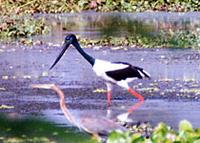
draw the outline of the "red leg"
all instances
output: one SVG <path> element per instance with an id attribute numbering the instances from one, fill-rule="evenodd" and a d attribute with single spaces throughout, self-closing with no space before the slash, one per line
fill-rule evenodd
<path id="1" fill-rule="evenodd" d="M 106 83 L 107 89 L 107 104 L 108 110 L 110 108 L 112 96 L 112 84 L 110 83 Z"/>
<path id="2" fill-rule="evenodd" d="M 110 107 L 111 103 L 112 95 L 112 91 L 110 90 L 108 91 L 107 92 L 107 103 L 108 109 Z"/>
<path id="3" fill-rule="evenodd" d="M 128 90 L 129 94 L 130 93 L 141 101 L 144 101 L 144 97 L 132 89 L 130 87 Z"/>
<path id="4" fill-rule="evenodd" d="M 138 102 L 128 109 L 128 113 L 130 113 L 137 109 L 138 107 L 142 105 L 144 101 L 140 101 Z"/>
<path id="5" fill-rule="evenodd" d="M 141 103 L 142 105 L 144 101 L 144 97 L 132 89 L 130 87 L 128 90 L 129 94 L 130 93 L 134 96 L 138 98 L 139 100 L 139 102 L 138 102 L 132 106 L 132 107 L 128 109 L 128 113 L 130 113 L 137 109 L 140 105 L 141 107 Z"/>

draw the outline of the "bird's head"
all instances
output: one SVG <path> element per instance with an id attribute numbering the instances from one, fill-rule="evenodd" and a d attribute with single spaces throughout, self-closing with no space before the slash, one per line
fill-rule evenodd
<path id="1" fill-rule="evenodd" d="M 73 44 L 75 42 L 77 42 L 77 39 L 75 35 L 74 34 L 70 34 L 66 36 L 65 39 L 64 43 L 68 43 Z"/>
<path id="2" fill-rule="evenodd" d="M 51 70 L 53 68 L 60 59 L 64 53 L 68 48 L 70 45 L 71 44 L 75 45 L 73 44 L 77 43 L 77 39 L 75 35 L 74 34 L 70 34 L 66 36 L 64 42 L 64 44 L 63 44 L 61 53 L 60 53 L 55 61 L 50 68 Z"/>

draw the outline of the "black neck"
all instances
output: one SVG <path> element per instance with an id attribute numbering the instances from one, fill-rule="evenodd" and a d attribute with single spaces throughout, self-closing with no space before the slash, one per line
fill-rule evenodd
<path id="1" fill-rule="evenodd" d="M 75 47 L 84 58 L 93 66 L 94 65 L 95 59 L 86 53 L 80 46 L 78 42 L 74 42 L 73 44 Z"/>

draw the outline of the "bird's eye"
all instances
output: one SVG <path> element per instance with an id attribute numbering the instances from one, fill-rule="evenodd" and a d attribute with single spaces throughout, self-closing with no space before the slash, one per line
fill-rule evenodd
<path id="1" fill-rule="evenodd" d="M 71 39 L 68 37 L 66 37 L 65 40 L 67 42 Z"/>

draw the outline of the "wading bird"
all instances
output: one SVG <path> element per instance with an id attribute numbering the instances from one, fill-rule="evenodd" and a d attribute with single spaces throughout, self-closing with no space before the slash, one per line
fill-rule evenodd
<path id="1" fill-rule="evenodd" d="M 96 59 L 87 54 L 80 46 L 75 35 L 74 34 L 70 34 L 65 37 L 65 38 L 61 53 L 58 56 L 55 61 L 50 68 L 51 69 L 53 68 L 60 59 L 64 53 L 68 48 L 71 43 L 78 51 L 92 66 L 93 71 L 95 72 L 97 76 L 101 77 L 105 82 L 107 86 L 107 103 L 108 107 L 110 107 L 112 94 L 112 90 L 113 84 L 115 84 L 125 89 L 134 96 L 139 99 L 139 102 L 130 108 L 129 109 L 127 113 L 123 114 L 120 116 L 118 116 L 118 119 L 122 121 L 127 119 L 129 114 L 134 110 L 140 106 L 144 101 L 144 100 L 143 96 L 142 96 L 131 88 L 129 87 L 128 83 L 136 79 L 150 78 L 150 74 L 141 68 L 136 66 L 132 66 L 131 64 L 124 62 L 112 62 Z"/>
<path id="2" fill-rule="evenodd" d="M 87 132 L 91 134 L 97 139 L 99 140 L 100 139 L 99 135 L 103 135 L 103 136 L 107 135 L 111 132 L 115 130 L 116 131 L 126 131 L 127 129 L 119 125 L 113 121 L 107 118 L 103 117 L 102 116 L 97 118 L 95 115 L 95 117 L 87 115 L 88 116 L 82 116 L 78 118 L 78 119 L 73 116 L 72 115 L 67 108 L 66 104 L 65 103 L 65 96 L 62 90 L 57 86 L 53 84 L 35 84 L 30 86 L 33 88 L 50 89 L 51 89 L 55 91 L 60 98 L 60 107 L 62 111 L 69 122 L 80 129 L 82 129 Z"/>

